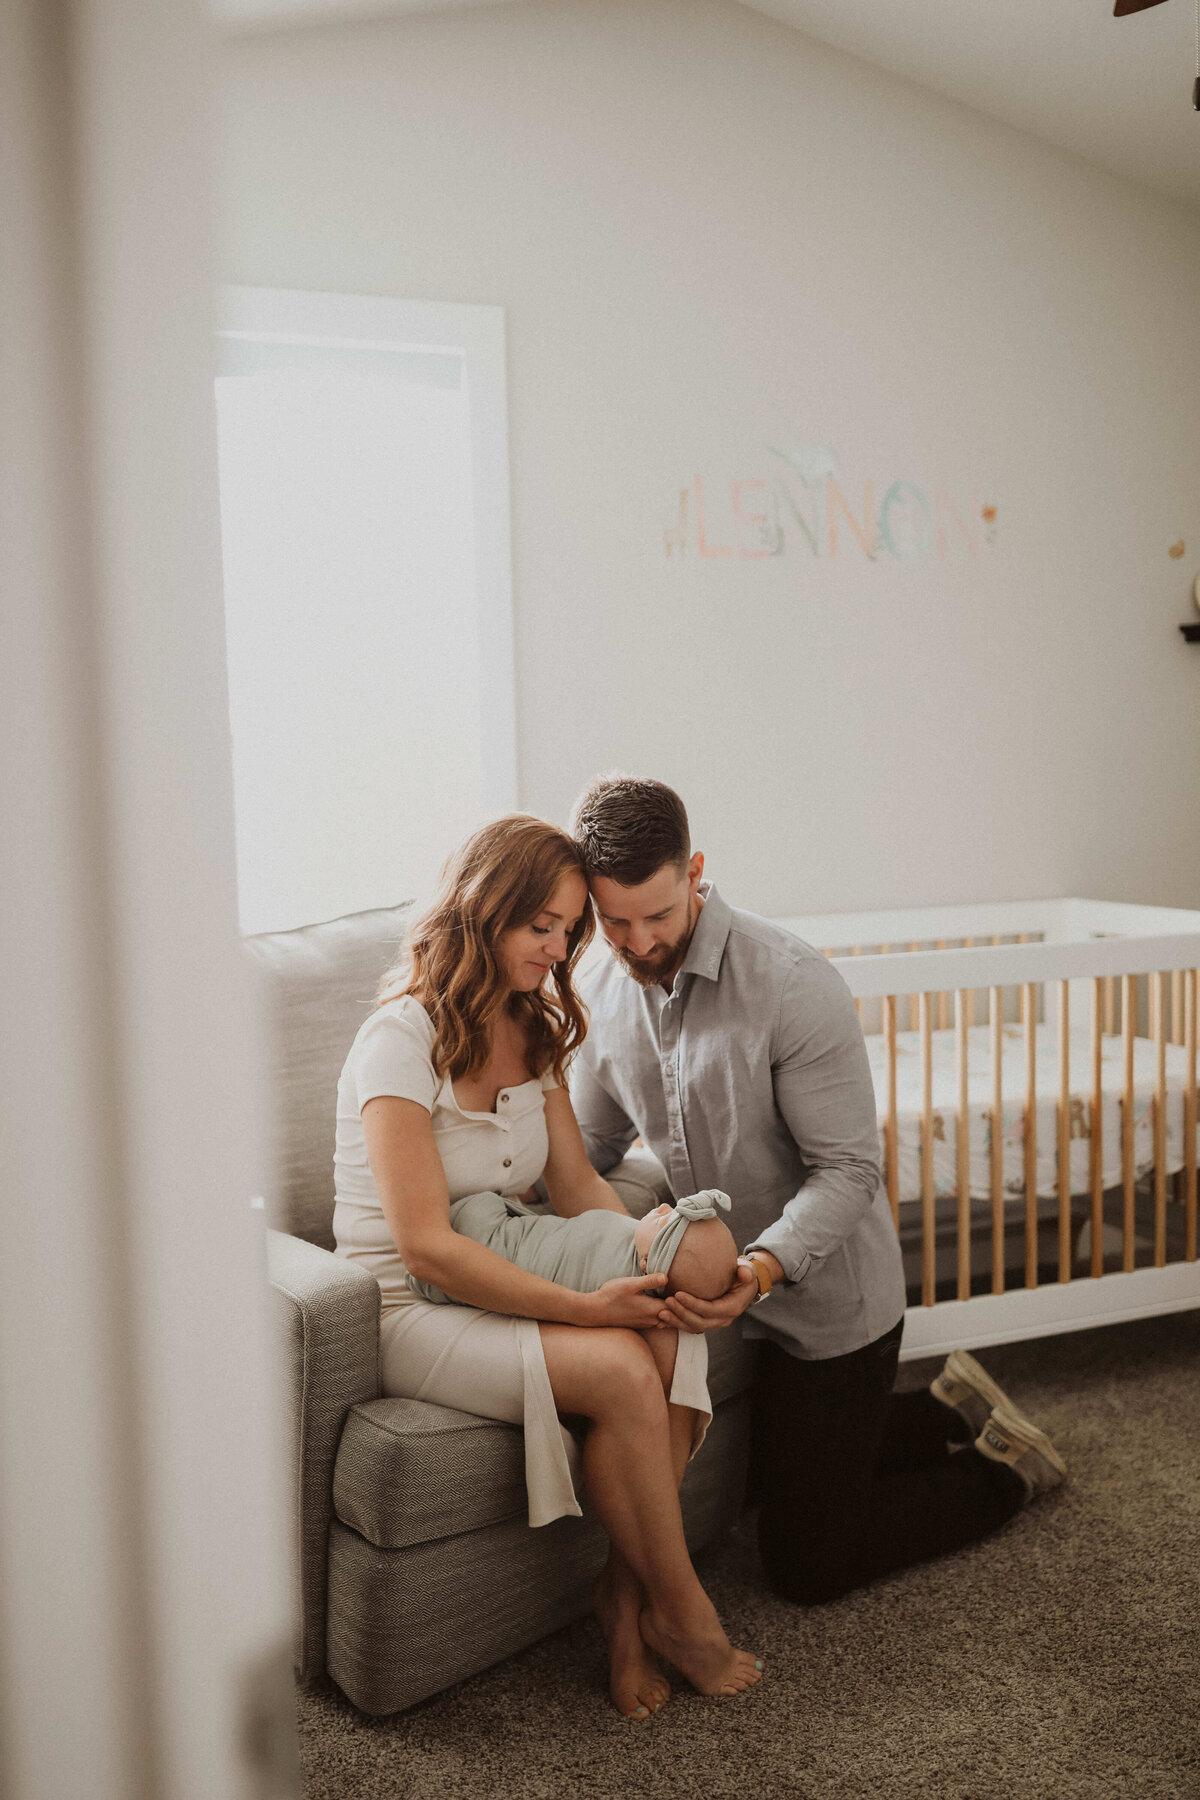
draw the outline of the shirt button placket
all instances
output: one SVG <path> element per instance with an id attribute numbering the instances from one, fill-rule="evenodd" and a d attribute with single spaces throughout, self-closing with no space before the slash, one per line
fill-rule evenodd
<path id="1" fill-rule="evenodd" d="M 679 1074 L 679 1020 L 676 1002 L 673 995 L 663 1010 L 661 1018 L 661 1042 L 662 1074 L 670 1156 L 669 1176 L 676 1195 L 690 1192 L 693 1184 L 686 1146 Z"/>

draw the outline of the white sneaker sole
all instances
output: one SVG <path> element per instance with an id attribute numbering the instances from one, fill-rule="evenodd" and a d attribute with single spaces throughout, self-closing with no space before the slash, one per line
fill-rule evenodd
<path id="1" fill-rule="evenodd" d="M 994 1410 L 976 1441 L 976 1449 L 989 1458 L 1013 1468 L 1025 1483 L 1029 1499 L 1058 1485 L 1067 1477 L 1067 1465 L 1047 1435 L 1018 1415 L 1001 1407 Z"/>
<path id="2" fill-rule="evenodd" d="M 954 1351 L 947 1359 L 942 1371 L 931 1384 L 931 1392 L 943 1403 L 959 1411 L 977 1436 L 983 1429 L 997 1406 L 1011 1416 L 1022 1420 L 1030 1430 L 1036 1430 L 999 1386 L 970 1354 L 964 1351 Z"/>

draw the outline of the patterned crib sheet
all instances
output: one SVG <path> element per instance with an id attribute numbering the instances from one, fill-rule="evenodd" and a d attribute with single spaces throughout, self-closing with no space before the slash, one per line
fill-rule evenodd
<path id="1" fill-rule="evenodd" d="M 921 1200 L 921 1132 L 923 1085 L 919 1033 L 897 1032 L 898 1175 L 901 1202 Z M 942 1029 L 932 1032 L 934 1187 L 937 1196 L 956 1194 L 958 1075 L 955 1031 Z M 970 1142 L 970 1190 L 972 1198 L 987 1199 L 991 1193 L 991 1124 L 992 1078 L 990 1028 L 977 1026 L 968 1030 L 968 1126 Z M 1011 1023 L 1002 1032 L 1003 1135 L 1002 1166 L 1005 1195 L 1016 1197 L 1025 1193 L 1024 1103 L 1026 1087 L 1025 1026 Z M 1040 1024 L 1037 1029 L 1037 1188 L 1039 1196 L 1053 1199 L 1058 1190 L 1059 1049 L 1057 1027 Z M 1070 1034 L 1071 1192 L 1090 1191 L 1091 1033 L 1087 1028 Z M 1121 1104 L 1124 1093 L 1124 1045 L 1120 1035 L 1102 1039 L 1102 1165 L 1104 1187 L 1118 1186 L 1122 1181 Z M 1134 1160 L 1139 1178 L 1154 1167 L 1153 1098 L 1156 1090 L 1157 1052 L 1152 1039 L 1134 1039 Z M 1166 1166 L 1171 1174 L 1183 1167 L 1186 1052 L 1181 1046 L 1166 1046 L 1167 1109 Z M 887 1112 L 886 1046 L 882 1034 L 868 1034 L 866 1041 L 876 1095 L 881 1163 Z"/>

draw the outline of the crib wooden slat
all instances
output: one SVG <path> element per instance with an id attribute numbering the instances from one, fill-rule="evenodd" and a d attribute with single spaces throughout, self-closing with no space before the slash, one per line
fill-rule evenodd
<path id="1" fill-rule="evenodd" d="M 990 1181 L 992 1244 L 992 1293 L 1003 1293 L 1005 1288 L 1003 1150 L 1003 1094 L 1002 1063 L 1003 1041 L 1002 990 L 995 986 L 989 993 L 990 1045 L 992 1068 L 992 1095 L 990 1128 Z"/>
<path id="2" fill-rule="evenodd" d="M 1018 997 L 1019 1019 L 1023 1025 L 1026 1021 L 1027 996 L 1029 989 L 1029 983 L 1018 990 Z M 1020 932 L 1017 937 L 1018 944 L 1023 944 L 1029 941 L 1029 934 Z M 998 941 L 993 938 L 993 942 Z"/>
<path id="3" fill-rule="evenodd" d="M 897 1109 L 896 1044 L 896 995 L 887 995 L 883 1001 L 883 1020 L 885 1045 L 887 1109 L 885 1128 L 885 1172 L 888 1195 L 894 1223 L 899 1232 L 898 1123 Z"/>
<path id="4" fill-rule="evenodd" d="M 1111 976 L 1103 977 L 1105 994 L 1104 1033 L 1109 1036 L 1115 1035 L 1116 1028 L 1115 1017 L 1115 979 Z"/>
<path id="5" fill-rule="evenodd" d="M 1163 1267 L 1166 1261 L 1166 1140 L 1167 1106 L 1166 1053 L 1167 1031 L 1165 972 L 1157 971 L 1150 976 L 1153 999 L 1153 1032 L 1156 1060 L 1156 1073 L 1153 1117 L 1155 1221 L 1154 1234 L 1154 1267 Z"/>
<path id="6" fill-rule="evenodd" d="M 930 994 L 922 992 L 918 997 L 918 1020 L 923 1080 L 923 1099 L 921 1129 L 922 1199 L 922 1305 L 934 1305 L 936 1289 L 936 1221 L 935 1216 L 932 1048 L 932 1015 Z"/>
<path id="7" fill-rule="evenodd" d="M 1184 971 L 1175 969 L 1171 974 L 1171 1021 L 1170 1040 L 1173 1045 L 1183 1045 L 1185 1037 L 1183 995 Z"/>
<path id="8" fill-rule="evenodd" d="M 1134 1045 L 1136 1030 L 1136 976 L 1121 975 L 1121 1003 L 1124 1071 L 1124 1091 L 1122 1103 L 1122 1174 L 1123 1184 L 1122 1265 L 1124 1273 L 1134 1270 L 1135 1174 L 1134 1141 Z"/>
<path id="9" fill-rule="evenodd" d="M 1061 979 L 1058 983 L 1058 1014 L 1059 1092 L 1057 1127 L 1058 1245 L 1058 1279 L 1061 1284 L 1071 1279 L 1071 1173 L 1070 1166 L 1071 1120 L 1069 1012 L 1069 982 Z"/>
<path id="10" fill-rule="evenodd" d="M 975 990 L 971 988 L 968 992 L 967 1003 L 967 1022 L 968 1030 L 976 1025 L 976 997 Z M 968 949 L 973 947 L 975 939 L 966 937 L 963 941 L 963 947 Z"/>
<path id="11" fill-rule="evenodd" d="M 1197 1160 L 1196 1143 L 1198 1102 L 1197 1091 L 1197 1059 L 1198 1013 L 1200 1009 L 1200 970 L 1187 970 L 1185 1034 L 1184 1166 L 1185 1240 L 1185 1257 L 1191 1261 L 1197 1260 Z"/>
<path id="12" fill-rule="evenodd" d="M 1036 1069 L 1037 1041 L 1037 1009 L 1035 984 L 1027 983 L 1021 986 L 1021 1009 L 1025 1027 L 1026 1065 L 1025 1144 L 1025 1282 L 1027 1288 L 1036 1288 L 1038 1284 L 1037 1243 L 1038 1213 L 1037 1180 L 1037 1092 Z"/>
<path id="13" fill-rule="evenodd" d="M 909 1022 L 908 1029 L 915 1032 L 918 1028 L 919 1014 L 918 995 L 909 995 Z M 921 944 L 912 941 L 909 945 L 909 952 L 918 952 Z"/>
<path id="14" fill-rule="evenodd" d="M 948 1029 L 949 1018 L 948 1007 L 948 996 L 946 992 L 938 992 L 938 1029 Z M 947 940 L 943 938 L 936 941 L 935 948 L 943 951 L 947 946 Z"/>
<path id="15" fill-rule="evenodd" d="M 968 1044 L 966 1022 L 966 992 L 956 989 L 954 997 L 956 1045 L 958 1072 L 958 1114 L 956 1126 L 957 1219 L 957 1295 L 960 1300 L 970 1299 L 970 1137 L 968 1083 Z"/>
<path id="16" fill-rule="evenodd" d="M 1103 1274 L 1103 1090 L 1102 1069 L 1104 990 L 1104 978 L 1096 977 L 1093 981 L 1091 1013 L 1092 1089 L 1089 1123 L 1090 1135 L 1091 1241 L 1090 1273 L 1094 1278 Z"/>

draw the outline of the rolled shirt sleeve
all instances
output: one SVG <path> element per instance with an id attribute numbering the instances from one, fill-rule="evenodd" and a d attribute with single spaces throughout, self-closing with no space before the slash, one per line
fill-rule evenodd
<path id="1" fill-rule="evenodd" d="M 780 1215 L 746 1247 L 766 1250 L 777 1258 L 789 1282 L 798 1283 L 829 1258 L 860 1225 L 876 1200 L 880 1179 L 875 1096 L 865 1044 L 853 1000 L 841 975 L 823 958 L 812 958 L 794 967 L 783 984 L 771 1067 L 775 1101 L 809 1173 Z"/>

